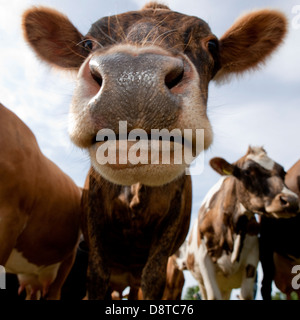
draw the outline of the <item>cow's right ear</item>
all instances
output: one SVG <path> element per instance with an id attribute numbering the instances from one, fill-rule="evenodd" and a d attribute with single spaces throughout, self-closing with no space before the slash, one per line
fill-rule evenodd
<path id="1" fill-rule="evenodd" d="M 210 166 L 217 172 L 221 175 L 233 175 L 235 167 L 235 166 L 229 163 L 224 159 L 223 158 L 215 157 L 210 160 Z"/>
<path id="2" fill-rule="evenodd" d="M 81 44 L 83 38 L 81 34 L 73 25 L 66 16 L 55 10 L 43 7 L 34 7 L 24 12 L 22 23 L 24 35 L 25 39 L 33 49 L 38 56 L 40 58 L 50 64 L 61 68 L 78 69 L 88 54 Z"/>

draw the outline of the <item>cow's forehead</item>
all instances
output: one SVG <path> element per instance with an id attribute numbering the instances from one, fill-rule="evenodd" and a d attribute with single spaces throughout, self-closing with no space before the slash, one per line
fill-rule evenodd
<path id="1" fill-rule="evenodd" d="M 108 29 L 112 32 L 120 32 L 125 34 L 127 30 L 135 24 L 146 23 L 150 24 L 152 23 L 154 27 L 163 29 L 165 27 L 179 31 L 190 31 L 194 29 L 201 31 L 201 35 L 205 37 L 206 36 L 212 33 L 207 23 L 203 20 L 197 17 L 185 15 L 180 13 L 169 10 L 151 10 L 147 9 L 149 10 L 132 11 L 112 16 L 104 17 L 100 19 L 94 23 L 89 31 L 89 34 L 95 35 L 99 34 L 99 28 L 103 28 Z"/>
<path id="2" fill-rule="evenodd" d="M 246 156 L 245 160 L 251 160 L 267 170 L 273 170 L 273 169 L 275 165 L 275 161 L 270 158 L 267 154 L 265 150 L 261 147 L 251 147 L 251 149 L 249 149 L 248 153 Z"/>

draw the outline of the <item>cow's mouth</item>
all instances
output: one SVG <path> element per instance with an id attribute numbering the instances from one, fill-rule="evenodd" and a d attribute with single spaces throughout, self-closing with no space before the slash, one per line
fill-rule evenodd
<path id="1" fill-rule="evenodd" d="M 132 132 L 119 134 L 112 133 L 112 130 L 108 130 L 108 136 L 98 133 L 92 140 L 92 144 L 89 148 L 89 152 L 92 160 L 93 167 L 106 179 L 114 183 L 125 185 L 130 185 L 139 182 L 149 186 L 156 186 L 168 183 L 186 172 L 188 175 L 188 168 L 196 157 L 199 152 L 200 148 L 193 148 L 193 138 L 191 134 L 185 136 L 173 133 L 164 135 L 161 130 L 158 135 L 144 132 L 141 136 L 133 134 Z"/>
<path id="2" fill-rule="evenodd" d="M 182 136 L 160 136 L 162 135 L 157 136 L 150 133 L 147 133 L 147 134 L 146 138 L 137 136 L 135 139 L 130 138 L 128 133 L 126 137 L 125 137 L 118 134 L 114 135 L 116 136 L 111 138 L 108 136 L 106 136 L 102 139 L 97 138 L 97 134 L 92 138 L 91 145 L 93 146 L 98 143 L 103 143 L 109 141 L 109 140 L 114 141 L 118 141 L 137 142 L 143 140 L 150 142 L 153 141 L 159 141 L 164 142 L 162 141 L 173 143 L 180 143 L 183 147 L 192 148 L 192 142 Z"/>
<path id="3" fill-rule="evenodd" d="M 186 165 L 186 154 L 189 153 L 193 158 L 193 153 L 191 148 L 192 144 L 190 141 L 181 136 L 156 136 L 152 134 L 146 134 L 142 137 L 133 137 L 128 135 L 126 136 L 118 134 L 112 137 L 106 136 L 99 139 L 99 135 L 93 138 L 92 149 L 94 149 L 96 160 L 100 165 L 105 165 L 110 167 L 113 169 L 123 169 L 151 165 Z"/>

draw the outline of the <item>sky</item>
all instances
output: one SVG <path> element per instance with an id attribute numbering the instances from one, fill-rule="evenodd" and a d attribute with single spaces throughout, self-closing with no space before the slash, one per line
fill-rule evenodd
<path id="1" fill-rule="evenodd" d="M 284 43 L 270 58 L 260 70 L 246 74 L 225 84 L 217 85 L 212 82 L 209 89 L 208 114 L 214 133 L 213 145 L 204 154 L 205 163 L 203 174 L 192 177 L 193 189 L 192 223 L 196 217 L 202 201 L 207 191 L 218 181 L 219 177 L 208 165 L 208 161 L 215 156 L 222 157 L 232 163 L 245 154 L 249 145 L 263 145 L 270 157 L 288 169 L 300 158 L 300 128 L 299 124 L 300 114 L 300 1 L 288 1 L 254 0 L 250 1 L 228 0 L 166 0 L 162 1 L 175 11 L 200 17 L 209 24 L 213 33 L 219 38 L 241 14 L 254 9 L 267 8 L 279 9 L 287 16 L 289 23 L 289 31 Z M 140 0 L 0 0 L 0 102 L 13 111 L 29 126 L 35 135 L 43 153 L 53 161 L 75 181 L 79 186 L 83 186 L 90 163 L 87 153 L 72 145 L 67 132 L 69 106 L 73 91 L 76 77 L 71 74 L 65 74 L 51 69 L 36 58 L 23 39 L 21 27 L 21 15 L 28 7 L 41 5 L 54 8 L 66 14 L 82 34 L 86 33 L 92 23 L 104 16 L 140 9 L 147 2 Z M 196 285 L 196 281 L 186 272 L 186 286 Z"/>

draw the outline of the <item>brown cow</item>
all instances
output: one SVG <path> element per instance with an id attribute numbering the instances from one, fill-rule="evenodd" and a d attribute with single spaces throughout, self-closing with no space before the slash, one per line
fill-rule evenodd
<path id="1" fill-rule="evenodd" d="M 283 168 L 278 164 L 268 157 L 264 149 L 260 147 L 249 147 L 247 154 L 232 165 L 220 158 L 214 158 L 209 162 L 213 168 L 223 176 L 207 194 L 200 208 L 198 218 L 193 226 L 187 247 L 187 267 L 198 281 L 203 299 L 229 299 L 232 288 L 241 288 L 240 299 L 252 299 L 253 295 L 257 264 L 259 260 L 258 224 L 253 214 L 277 217 L 291 217 L 299 210 L 299 199 L 297 195 L 284 186 Z"/>
<path id="2" fill-rule="evenodd" d="M 42 154 L 35 138 L 30 129 L 13 113 L 0 104 L 0 129 L 1 133 L 0 146 L 1 152 L 0 167 L 0 265 L 5 266 L 7 272 L 18 274 L 20 285 L 19 292 L 26 288 L 27 299 L 36 299 L 42 296 L 46 299 L 60 299 L 60 290 L 72 265 L 79 236 L 81 189 L 51 161 Z"/>
<path id="3" fill-rule="evenodd" d="M 264 300 L 271 300 L 272 283 L 273 279 L 278 289 L 287 295 L 287 299 L 291 299 L 291 293 L 295 291 L 300 299 L 300 289 L 296 274 L 298 273 L 299 269 L 293 271 L 293 267 L 300 265 L 299 233 L 300 225 L 300 215 L 298 215 L 289 219 L 275 219 L 277 220 L 262 217 L 261 222 L 260 250 L 261 254 L 260 258 L 263 271 L 263 276 L 261 292 Z M 285 179 L 285 184 L 300 197 L 300 159 L 288 170 Z"/>
<path id="4" fill-rule="evenodd" d="M 140 10 L 103 18 L 92 25 L 87 35 L 83 36 L 64 15 L 54 10 L 40 7 L 28 10 L 23 17 L 24 34 L 27 41 L 40 58 L 52 65 L 66 69 L 78 70 L 77 84 L 71 106 L 69 132 L 74 144 L 89 151 L 92 164 L 88 179 L 89 188 L 86 196 L 86 237 L 90 247 L 88 279 L 88 299 L 102 299 L 110 296 L 110 286 L 141 286 L 145 299 L 157 299 L 162 297 L 165 284 L 167 259 L 180 247 L 185 238 L 189 227 L 191 205 L 191 178 L 184 174 L 191 161 L 178 161 L 182 153 L 174 153 L 179 148 L 192 151 L 193 156 L 197 156 L 204 148 L 198 147 L 197 130 L 205 131 L 204 150 L 212 143 L 212 130 L 206 114 L 209 80 L 218 80 L 256 68 L 278 47 L 286 33 L 286 19 L 282 13 L 272 10 L 263 10 L 250 13 L 240 19 L 218 40 L 204 20 L 171 11 L 167 6 L 150 2 Z M 162 148 L 166 130 L 169 134 L 169 148 Z M 150 146 L 156 145 L 158 152 L 149 153 Z M 167 163 L 162 160 L 167 153 L 171 158 Z M 183 133 L 185 129 L 191 130 L 192 134 Z"/>

